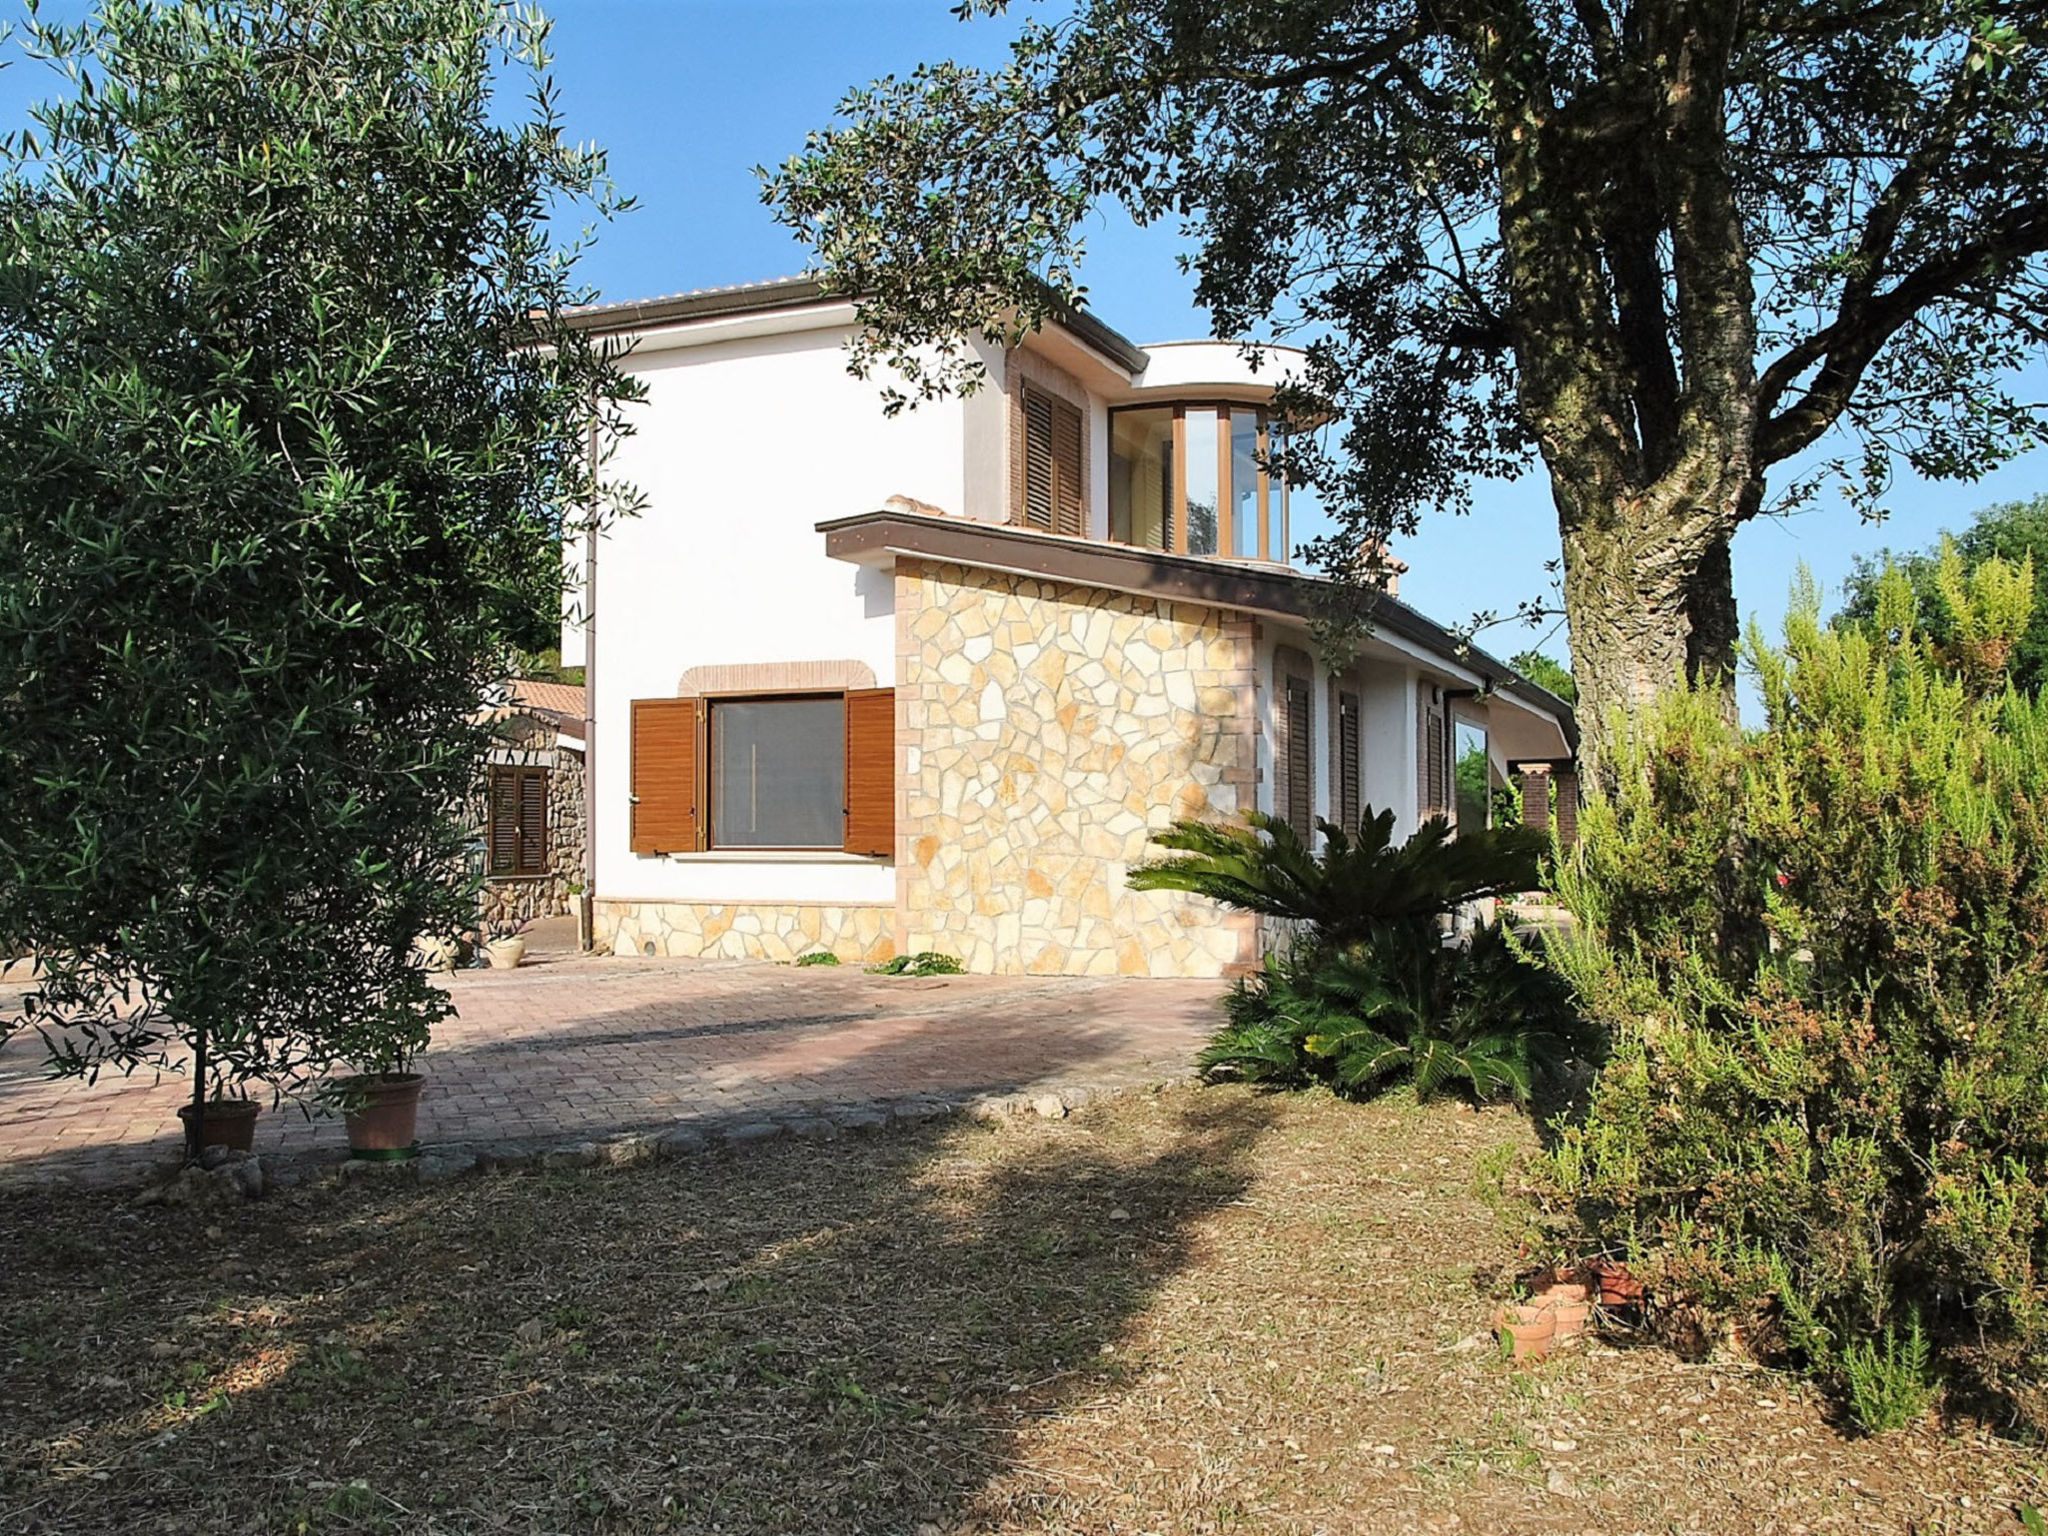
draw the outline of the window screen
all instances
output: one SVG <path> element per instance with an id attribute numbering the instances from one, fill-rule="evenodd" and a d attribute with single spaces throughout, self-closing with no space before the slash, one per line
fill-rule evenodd
<path id="1" fill-rule="evenodd" d="M 711 843 L 712 847 L 840 848 L 843 840 L 845 803 L 845 726 L 843 697 L 714 702 L 711 707 Z"/>

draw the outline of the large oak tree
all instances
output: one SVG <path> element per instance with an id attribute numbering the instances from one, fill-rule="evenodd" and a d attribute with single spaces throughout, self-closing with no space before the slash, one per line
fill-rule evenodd
<path id="1" fill-rule="evenodd" d="M 1218 333 L 1306 337 L 1312 359 L 1297 404 L 1320 398 L 1342 427 L 1285 467 L 1320 486 L 1338 529 L 1308 551 L 1328 571 L 1349 574 L 1361 544 L 1412 526 L 1419 508 L 1462 505 L 1474 478 L 1545 466 L 1563 538 L 1563 597 L 1591 750 L 1608 715 L 1691 678 L 1728 676 L 1737 639 L 1730 536 L 1774 499 L 1808 496 L 1829 469 L 1874 496 L 1900 456 L 1925 476 L 1971 475 L 2025 445 L 2039 420 L 2002 382 L 2046 338 L 2042 256 L 2048 236 L 2048 6 L 2037 0 L 1084 0 L 1051 20 L 1026 20 L 1001 70 L 937 63 L 859 90 L 767 187 L 779 216 L 811 241 L 830 280 L 857 295 L 871 332 L 856 361 L 901 367 L 910 397 L 972 384 L 968 334 L 1010 335 L 1077 301 L 1084 227 L 1098 205 L 1120 204 L 1142 222 L 1178 218 Z M 969 0 L 962 15 L 1006 10 L 1008 0 Z"/>

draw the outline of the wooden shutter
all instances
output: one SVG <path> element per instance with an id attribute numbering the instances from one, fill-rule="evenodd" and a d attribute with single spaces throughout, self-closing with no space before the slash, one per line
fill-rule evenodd
<path id="1" fill-rule="evenodd" d="M 893 858 L 895 850 L 896 757 L 894 689 L 850 690 L 845 697 L 845 781 L 846 799 L 843 851 L 861 855 Z"/>
<path id="2" fill-rule="evenodd" d="M 1020 522 L 1029 527 L 1051 530 L 1053 516 L 1053 439 L 1052 400 L 1036 390 L 1026 389 L 1023 395 L 1025 465 Z"/>
<path id="3" fill-rule="evenodd" d="M 1078 409 L 1064 401 L 1054 401 L 1053 408 L 1052 457 L 1054 474 L 1053 531 L 1078 538 L 1084 533 L 1084 520 L 1081 416 Z"/>
<path id="4" fill-rule="evenodd" d="M 1085 533 L 1084 462 L 1082 416 L 1076 406 L 1028 386 L 1023 392 L 1024 450 L 1023 502 L 1019 519 L 1025 526 L 1077 537 Z"/>
<path id="5" fill-rule="evenodd" d="M 1337 744 L 1338 758 L 1338 820 L 1347 834 L 1356 835 L 1361 817 L 1361 772 L 1360 703 L 1357 694 L 1341 691 L 1338 696 Z"/>
<path id="6" fill-rule="evenodd" d="M 488 810 L 487 821 L 488 873 L 493 876 L 509 876 L 517 873 L 517 770 L 493 763 L 488 769 Z"/>
<path id="7" fill-rule="evenodd" d="M 532 767 L 517 770 L 518 800 L 517 873 L 536 877 L 546 872 L 548 848 L 546 815 L 548 794 L 548 774 L 545 768 Z"/>
<path id="8" fill-rule="evenodd" d="M 631 810 L 630 849 L 635 853 L 693 852 L 699 848 L 702 821 L 698 808 L 698 744 L 702 702 L 695 698 L 633 700 L 631 707 Z"/>
<path id="9" fill-rule="evenodd" d="M 1290 676 L 1285 681 L 1283 720 L 1284 757 L 1282 771 L 1286 794 L 1284 817 L 1306 844 L 1313 836 L 1311 752 L 1312 748 L 1311 688 L 1306 680 Z"/>

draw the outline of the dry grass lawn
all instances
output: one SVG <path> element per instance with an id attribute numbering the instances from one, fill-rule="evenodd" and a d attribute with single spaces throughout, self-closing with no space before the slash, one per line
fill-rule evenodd
<path id="1" fill-rule="evenodd" d="M 0 1531 L 13 1532 L 1353 1532 L 2015 1532 L 2022 1502 L 2048 1503 L 2038 1453 L 1957 1424 L 1853 1441 L 1797 1383 L 1742 1365 L 1687 1365 L 1658 1350 L 1591 1346 L 1530 1370 L 1477 1343 L 1513 1268 L 1513 1253 L 1472 1185 L 1481 1158 L 1530 1134 L 1518 1116 L 1209 1089 L 1120 1100 L 1063 1121 L 950 1126 L 819 1146 L 792 1144 L 634 1170 L 310 1189 L 214 1214 L 124 1209 L 114 1196 L 8 1197 L 0 1219 Z"/>

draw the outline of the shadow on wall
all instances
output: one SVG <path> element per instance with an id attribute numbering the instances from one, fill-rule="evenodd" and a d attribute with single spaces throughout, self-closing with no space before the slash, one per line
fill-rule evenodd
<path id="1" fill-rule="evenodd" d="M 0 1346 L 11 1360 L 0 1449 L 10 1503 L 49 1530 L 141 1529 L 174 1508 L 196 1528 L 832 1531 L 897 1531 L 962 1517 L 1035 1527 L 1058 1516 L 1059 1485 L 1004 1479 L 1000 1509 L 985 1485 L 1016 1468 L 1017 1437 L 1034 1420 L 1132 1386 L 1118 1346 L 1160 1285 L 1185 1265 L 1198 1223 L 1243 1195 L 1271 1107 L 1245 1095 L 1171 1095 L 1096 1132 L 1085 1121 L 995 1133 L 971 1126 L 603 1175 L 502 1177 L 438 1187 L 311 1194 L 223 1213 L 153 1212 L 139 1222 L 106 1201 L 0 1201 L 11 1254 Z"/>

